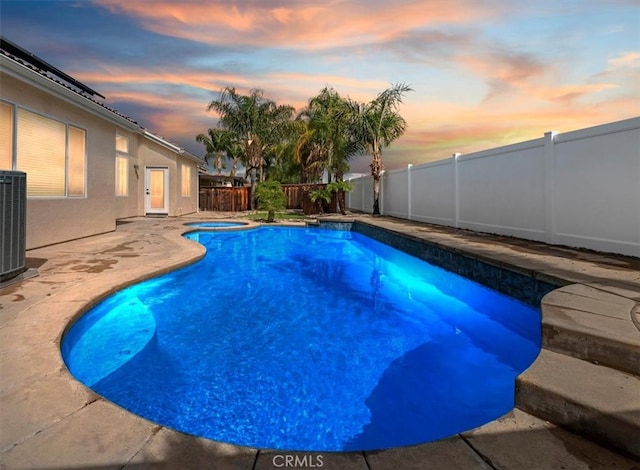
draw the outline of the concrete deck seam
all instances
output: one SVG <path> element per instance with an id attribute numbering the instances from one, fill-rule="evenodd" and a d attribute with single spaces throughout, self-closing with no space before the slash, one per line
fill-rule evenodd
<path id="1" fill-rule="evenodd" d="M 640 304 L 634 300 L 624 296 L 617 294 L 613 294 L 625 299 L 629 300 L 633 302 L 633 306 L 629 310 L 629 316 L 631 321 L 638 331 L 640 333 Z M 592 315 L 606 318 L 615 320 L 626 321 L 613 316 L 601 314 L 601 313 L 571 307 L 571 309 L 578 312 L 587 313 Z M 564 307 L 563 305 L 550 303 L 547 302 L 546 305 L 553 307 Z M 543 317 L 542 322 L 543 325 L 550 323 L 545 323 L 545 319 Z M 541 304 L 541 309 L 545 304 L 544 300 Z M 602 290 L 599 291 L 610 294 L 609 292 Z M 581 285 L 586 286 L 586 284 L 572 284 L 575 285 Z M 589 297 L 582 297 L 588 299 L 588 298 Z"/>
<path id="2" fill-rule="evenodd" d="M 256 470 L 256 468 L 259 456 L 260 456 L 261 451 L 258 447 L 256 454 L 255 453 L 255 458 L 252 466 L 252 470 Z"/>
<path id="3" fill-rule="evenodd" d="M 631 319 L 633 323 L 640 332 L 640 303 L 636 303 L 634 307 L 631 311 Z"/>
<path id="4" fill-rule="evenodd" d="M 23 444 L 41 433 L 58 424 L 64 421 L 71 416 L 84 409 L 88 406 L 97 401 L 105 399 L 98 396 L 94 399 L 86 403 L 80 407 L 64 415 L 58 419 L 49 423 L 45 426 L 41 428 L 29 435 L 5 448 L 0 449 L 0 453 L 4 453 L 9 451 L 15 447 Z"/>
<path id="5" fill-rule="evenodd" d="M 42 375 L 38 375 L 30 378 L 25 379 L 20 382 L 20 385 L 30 385 L 35 383 L 40 380 L 48 378 L 53 375 L 61 373 L 60 369 L 55 369 Z M 0 399 L 14 392 L 15 384 L 12 388 L 7 388 L 0 390 Z M 18 351 L 28 350 L 28 348 L 21 349 Z"/>
<path id="6" fill-rule="evenodd" d="M 579 286 L 595 290 L 599 292 L 608 296 L 613 296 L 633 302 L 635 304 L 637 304 L 637 301 L 633 299 L 619 293 L 615 293 L 602 289 L 597 288 L 593 286 L 588 283 L 582 283 L 579 282 L 560 287 L 559 289 L 571 287 L 575 286 Z M 595 297 L 575 292 L 571 292 L 563 291 L 564 293 L 587 300 L 593 300 Z"/>
<path id="7" fill-rule="evenodd" d="M 498 470 L 498 467 L 495 466 L 489 457 L 486 456 L 477 449 L 470 441 L 467 437 L 462 434 L 458 434 L 458 436 L 475 454 L 493 470 Z"/>
<path id="8" fill-rule="evenodd" d="M 151 431 L 148 437 L 140 446 L 131 456 L 125 464 L 121 466 L 119 470 L 124 470 L 131 462 L 145 447 L 164 427 L 160 425 L 155 425 Z"/>
<path id="9" fill-rule="evenodd" d="M 608 318 L 611 319 L 618 319 L 618 317 L 613 316 L 604 314 L 599 312 L 595 312 L 591 310 L 583 309 L 578 308 L 573 306 L 568 307 L 573 311 L 578 312 L 590 314 L 595 316 Z M 548 306 L 552 307 L 567 308 L 567 306 L 560 303 L 555 303 L 545 302 Z M 634 310 L 635 304 L 630 310 L 631 313 Z M 586 297 L 582 297 L 586 299 Z"/>
<path id="10" fill-rule="evenodd" d="M 591 282 L 582 284 L 589 288 L 608 294 L 616 295 L 633 301 L 635 299 L 631 299 L 621 294 L 612 292 L 612 291 L 605 289 L 604 289 L 596 284 L 598 283 L 592 283 Z"/>
<path id="11" fill-rule="evenodd" d="M 366 451 L 361 451 L 365 464 L 366 465 L 368 470 L 371 470 L 371 466 L 369 462 L 368 463 L 367 455 Z"/>

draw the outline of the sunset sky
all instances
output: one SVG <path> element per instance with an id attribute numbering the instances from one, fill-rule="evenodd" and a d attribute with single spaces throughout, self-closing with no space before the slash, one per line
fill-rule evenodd
<path id="1" fill-rule="evenodd" d="M 449 157 L 453 152 L 465 153 L 535 138 L 549 131 L 569 131 L 640 115 L 640 8 L 636 0 L 540 0 L 535 2 L 470 0 L 243 0 L 179 1 L 132 0 L 0 1 L 0 34 L 106 96 L 105 104 L 133 118 L 143 126 L 203 157 L 205 148 L 194 137 L 216 125 L 216 115 L 205 108 L 224 86 L 234 86 L 242 93 L 260 87 L 268 99 L 301 108 L 325 86 L 333 86 L 341 95 L 367 102 L 395 82 L 413 86 L 400 109 L 409 126 L 406 134 L 382 153 L 386 169 Z M 361 158 L 352 164 L 352 171 L 366 172 L 367 161 Z"/>

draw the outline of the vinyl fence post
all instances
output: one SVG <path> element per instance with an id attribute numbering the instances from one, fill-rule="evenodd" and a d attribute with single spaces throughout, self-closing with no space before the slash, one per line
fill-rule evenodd
<path id="1" fill-rule="evenodd" d="M 379 201 L 379 205 L 380 215 L 385 215 L 384 212 L 384 198 L 386 174 L 386 170 L 383 170 L 380 175 L 380 184 Z"/>
<path id="2" fill-rule="evenodd" d="M 559 133 L 554 131 L 544 133 L 544 183 L 545 187 L 544 198 L 545 241 L 552 245 L 555 241 L 555 183 L 554 179 L 555 155 L 554 146 L 555 136 Z"/>
<path id="3" fill-rule="evenodd" d="M 460 211 L 459 190 L 460 190 L 459 173 L 459 168 L 458 161 L 461 156 L 461 153 L 455 153 L 451 156 L 453 157 L 454 173 L 454 227 L 459 228 L 460 224 L 460 219 L 459 215 Z"/>
<path id="4" fill-rule="evenodd" d="M 412 218 L 412 197 L 411 176 L 411 170 L 413 165 L 408 163 L 407 168 L 407 217 L 410 221 Z"/>

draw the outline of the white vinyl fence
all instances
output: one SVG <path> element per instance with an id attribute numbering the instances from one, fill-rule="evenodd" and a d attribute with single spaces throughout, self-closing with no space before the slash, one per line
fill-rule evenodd
<path id="1" fill-rule="evenodd" d="M 457 154 L 447 159 L 385 172 L 381 182 L 381 214 L 407 219 L 517 237 L 554 244 L 587 248 L 600 251 L 640 256 L 640 116 L 631 119 L 566 133 L 549 132 L 542 138 L 465 155 Z M 371 175 L 351 180 L 355 187 L 346 200 L 349 209 L 371 213 L 373 206 L 373 180 Z"/>

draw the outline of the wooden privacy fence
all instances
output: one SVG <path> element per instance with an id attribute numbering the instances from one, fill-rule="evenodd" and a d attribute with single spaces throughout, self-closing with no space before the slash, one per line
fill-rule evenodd
<path id="1" fill-rule="evenodd" d="M 303 209 L 304 203 L 304 197 L 306 193 L 313 188 L 313 185 L 301 184 L 283 184 L 282 188 L 286 198 L 286 205 L 287 209 Z"/>
<path id="2" fill-rule="evenodd" d="M 201 211 L 223 211 L 234 212 L 250 210 L 251 187 L 209 187 L 211 188 L 200 188 L 199 206 Z M 288 184 L 282 186 L 286 199 L 286 209 L 302 209 L 305 214 L 314 214 L 318 213 L 317 206 L 310 201 L 309 192 L 314 189 L 319 189 L 327 185 L 309 184 Z M 337 204 L 335 195 L 329 204 L 323 203 L 323 208 L 324 212 L 337 212 Z"/>
<path id="3" fill-rule="evenodd" d="M 251 187 L 212 187 L 210 188 L 201 188 L 199 195 L 199 206 L 201 211 L 217 211 L 236 212 L 250 210 L 250 203 Z"/>
<path id="4" fill-rule="evenodd" d="M 302 209 L 304 214 L 310 215 L 319 213 L 317 205 L 312 202 L 309 196 L 309 192 L 315 189 L 321 189 L 326 187 L 326 184 L 286 184 L 281 186 L 286 197 L 287 209 Z M 329 213 L 333 213 L 337 212 L 337 202 L 335 194 L 333 194 L 331 202 L 327 203 L 323 201 L 323 212 Z"/>

